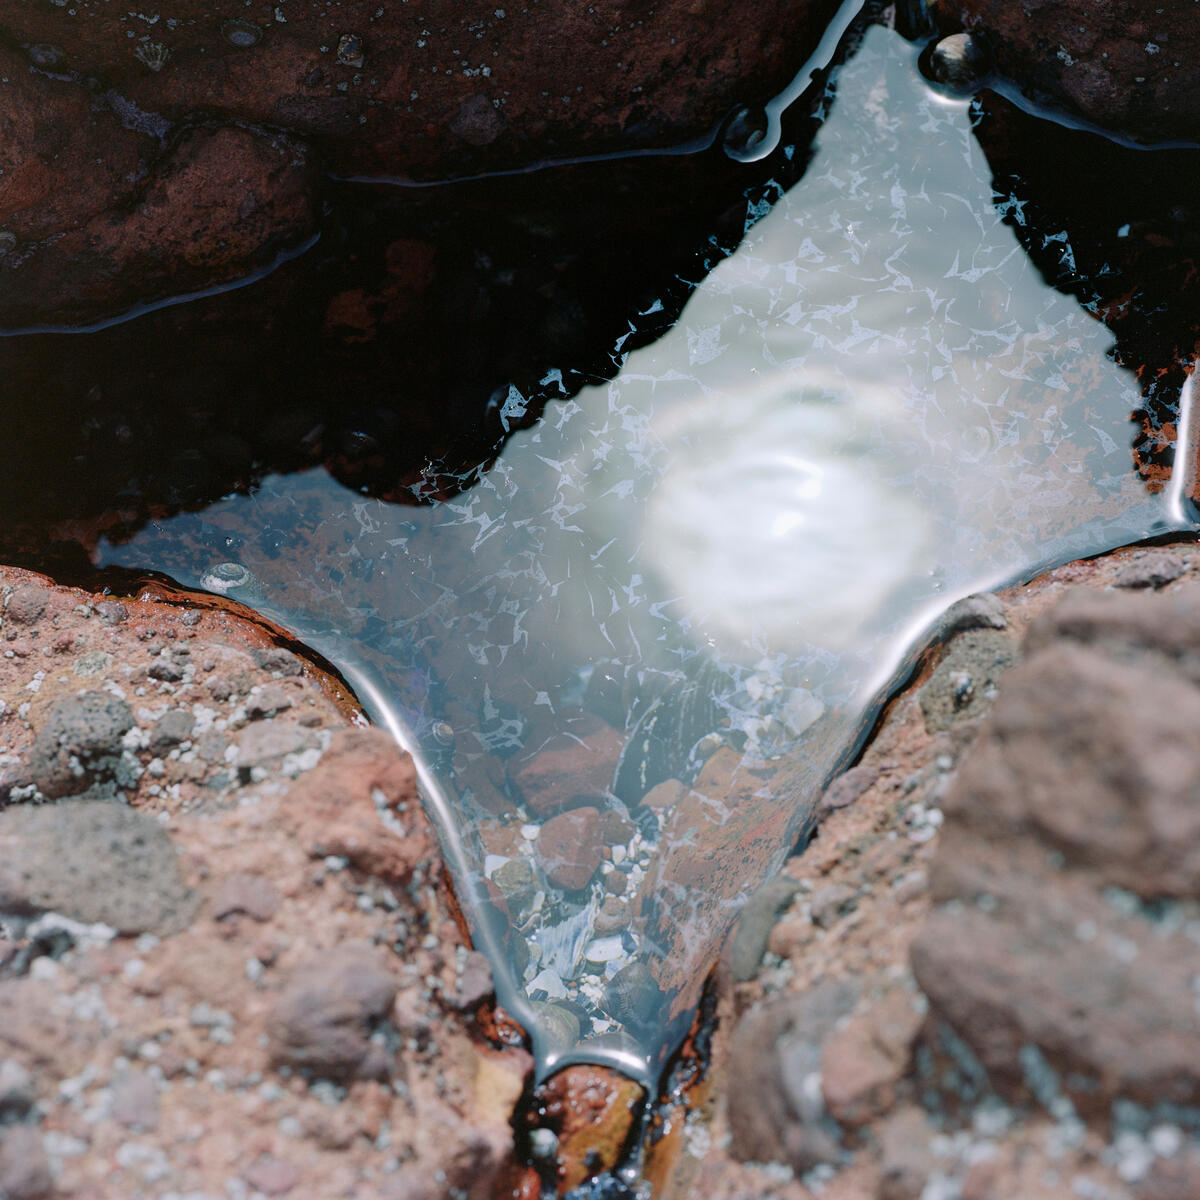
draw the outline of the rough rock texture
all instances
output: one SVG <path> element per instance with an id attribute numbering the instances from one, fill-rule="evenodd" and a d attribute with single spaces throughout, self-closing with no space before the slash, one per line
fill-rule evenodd
<path id="1" fill-rule="evenodd" d="M 29 573 L 2 570 L 0 625 L 0 771 L 5 772 L 0 822 L 0 1194 L 13 1197 L 272 1196 L 486 1197 L 512 1152 L 511 1117 L 533 1064 L 510 1023 L 481 1025 L 485 985 L 455 921 L 435 841 L 414 795 L 411 767 L 382 732 L 350 726 L 336 685 L 258 626 L 221 607 L 60 589 Z M 28 767 L 79 701 L 98 715 L 97 736 L 116 737 L 128 756 L 127 784 L 112 798 L 44 802 Z M 89 699 L 97 695 L 122 703 L 121 720 Z M 12 878 L 27 889 L 20 913 L 12 907 Z M 119 917 L 132 908 L 164 916 L 162 922 Z"/>
<path id="2" fill-rule="evenodd" d="M 1200 48 L 1200 26 L 1191 0 L 1166 0 L 1161 5 L 1116 3 L 1112 0 L 1073 0 L 1014 4 L 1001 0 L 932 0 L 928 8 L 944 34 L 963 27 L 984 37 L 994 52 L 998 70 L 1034 96 L 1045 96 L 1088 121 L 1148 141 L 1172 139 L 1196 140 L 1200 124 L 1200 75 L 1194 67 Z"/>
<path id="3" fill-rule="evenodd" d="M 787 85 L 837 7 L 835 0 L 773 0 L 753 7 L 673 1 L 653 7 L 613 0 L 582 7 L 559 0 L 510 8 L 429 0 L 400 5 L 351 0 L 332 8 L 226 0 L 179 0 L 144 14 L 95 0 L 13 0 L 0 17 L 0 230 L 12 237 L 0 262 L 0 322 L 35 320 L 58 300 L 68 320 L 128 307 L 135 272 L 147 288 L 139 300 L 216 284 L 247 273 L 314 232 L 315 187 L 307 163 L 343 176 L 433 179 L 526 167 L 545 160 L 671 146 L 708 136 L 737 103 L 764 101 Z M 70 254 L 82 255 L 88 271 L 64 273 Z"/>
<path id="4" fill-rule="evenodd" d="M 1071 593 L 1029 632 L 1027 661 L 1015 668 L 944 805 L 947 823 L 932 880 L 933 897 L 941 904 L 914 946 L 913 968 L 935 1007 L 968 1042 L 998 1084 L 1027 1085 L 1022 1049 L 1034 1044 L 1071 1081 L 1065 1086 L 1078 1105 L 1106 1108 L 1115 1098 L 1193 1105 L 1200 1103 L 1200 1042 L 1192 983 L 1198 960 L 1178 905 L 1153 908 L 1146 901 L 1200 901 L 1200 808 L 1195 801 L 1200 765 L 1193 733 L 1200 715 L 1200 689 L 1192 681 L 1200 587 L 1182 583 L 1168 596 L 1129 597 L 1102 593 Z"/>
<path id="5" fill-rule="evenodd" d="M 101 801 L 74 800 L 41 807 L 10 807 L 0 813 L 0 912 L 28 916 L 52 911 L 87 924 L 104 924 L 123 934 L 175 932 L 189 923 L 197 908 L 197 898 L 183 880 L 176 847 L 157 819 L 151 815 Z"/>
<path id="6" fill-rule="evenodd" d="M 185 131 L 131 173 L 135 186 L 122 197 L 120 206 L 80 215 L 47 230 L 57 193 L 36 197 L 37 212 L 4 212 L 0 221 L 19 242 L 0 259 L 0 325 L 75 324 L 232 282 L 272 264 L 282 251 L 296 249 L 317 233 L 317 209 L 314 177 L 303 145 L 274 133 L 249 129 L 201 127 Z M 36 152 L 36 140 L 3 147 L 17 163 Z M 90 148 L 104 157 L 109 153 L 107 136 Z"/>
<path id="7" fill-rule="evenodd" d="M 1191 1195 L 1198 1154 L 1194 979 L 1200 975 L 1200 907 L 1191 884 L 1195 782 L 1200 776 L 1187 721 L 1200 675 L 1200 602 L 1189 579 L 1200 561 L 1195 543 L 1126 552 L 1063 567 L 976 609 L 990 635 L 1000 625 L 1010 645 L 976 706 L 945 705 L 954 685 L 943 665 L 968 658 L 976 619 L 949 622 L 909 688 L 894 701 L 851 778 L 834 793 L 813 841 L 785 870 L 796 889 L 790 906 L 768 906 L 768 949 L 754 979 L 739 983 L 732 939 L 720 983 L 714 1065 L 719 1097 L 707 1136 L 683 1136 L 663 1195 L 821 1200 L 1060 1200 L 1065 1196 L 1134 1200 Z M 1167 556 L 1187 569 L 1147 589 L 1129 589 L 1127 580 Z M 763 905 L 746 913 L 757 939 Z M 846 997 L 831 1015 L 826 997 Z"/>
<path id="8" fill-rule="evenodd" d="M 533 1112 L 541 1129 L 551 1131 L 557 1138 L 557 1165 L 554 1170 L 554 1180 L 560 1194 L 565 1194 L 594 1174 L 617 1167 L 628 1144 L 644 1098 L 643 1089 L 632 1081 L 604 1068 L 583 1065 L 567 1067 L 535 1090 Z"/>

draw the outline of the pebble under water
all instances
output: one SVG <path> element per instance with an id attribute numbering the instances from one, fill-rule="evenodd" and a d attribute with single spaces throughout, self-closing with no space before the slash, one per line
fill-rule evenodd
<path id="1" fill-rule="evenodd" d="M 500 1002 L 531 1032 L 540 1076 L 573 1061 L 608 1063 L 649 1086 L 686 1032 L 706 976 L 744 900 L 772 874 L 807 829 L 821 786 L 858 745 L 878 706 L 949 603 L 1051 565 L 1197 523 L 1181 480 L 1152 493 L 1130 468 L 1131 413 L 1142 401 L 1136 379 L 1113 362 L 1108 329 L 1041 278 L 993 198 L 989 171 L 970 129 L 970 103 L 932 90 L 918 72 L 916 47 L 874 26 L 837 77 L 837 96 L 801 182 L 763 213 L 738 252 L 711 272 L 666 337 L 632 354 L 615 380 L 548 407 L 540 424 L 514 434 L 493 467 L 460 496 L 421 508 L 393 507 L 342 487 L 321 470 L 267 478 L 256 491 L 148 526 L 126 543 L 101 545 L 97 564 L 155 570 L 250 603 L 342 667 L 371 715 L 413 753 L 479 948 L 492 960 Z M 515 386 L 499 399 L 502 419 L 518 425 L 528 400 Z"/>

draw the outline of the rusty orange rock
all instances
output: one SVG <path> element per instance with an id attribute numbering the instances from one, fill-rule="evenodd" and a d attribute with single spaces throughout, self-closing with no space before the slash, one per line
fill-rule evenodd
<path id="1" fill-rule="evenodd" d="M 535 1091 L 535 1109 L 543 1125 L 552 1129 L 558 1135 L 558 1159 L 557 1178 L 559 1194 L 564 1195 L 590 1177 L 619 1165 L 630 1139 L 645 1093 L 636 1082 L 602 1067 L 580 1065 L 563 1068 Z"/>

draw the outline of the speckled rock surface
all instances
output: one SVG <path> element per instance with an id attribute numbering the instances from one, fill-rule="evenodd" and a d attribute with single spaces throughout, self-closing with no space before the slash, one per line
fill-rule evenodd
<path id="1" fill-rule="evenodd" d="M 665 1195 L 840 1200 L 1059 1200 L 1064 1196 L 1132 1200 L 1187 1194 L 1200 1140 L 1200 1092 L 1190 1075 L 1200 923 L 1185 862 L 1193 851 L 1197 765 L 1185 721 L 1195 683 L 1198 547 L 1187 542 L 1070 564 L 975 608 L 980 620 L 952 621 L 907 690 L 897 697 L 847 784 L 834 783 L 816 838 L 786 869 L 796 894 L 772 925 L 762 965 L 752 980 L 739 983 L 729 952 L 720 984 L 714 1062 L 718 1098 L 709 1127 L 690 1121 Z M 1008 666 L 959 648 L 983 624 L 994 637 L 1002 620 Z M 1103 682 L 1045 672 L 1081 659 L 1100 660 Z M 975 678 L 989 682 L 972 705 L 942 703 Z M 1130 590 L 1130 568 L 1153 582 Z M 948 681 L 947 662 L 970 678 Z M 827 997 L 846 997 L 830 1013 Z"/>
<path id="2" fill-rule="evenodd" d="M 25 572 L 0 570 L 0 763 L 5 773 L 0 815 L 0 1188 L 6 1196 L 110 1198 L 185 1196 L 487 1196 L 512 1150 L 511 1116 L 532 1065 L 527 1053 L 479 1023 L 490 989 L 456 924 L 434 838 L 416 798 L 411 767 L 383 733 L 355 726 L 338 688 L 264 629 L 222 609 L 57 588 Z M 89 725 L 93 755 L 124 758 L 124 771 L 56 802 L 39 789 L 38 756 L 70 739 L 79 751 L 82 711 L 99 717 Z"/>

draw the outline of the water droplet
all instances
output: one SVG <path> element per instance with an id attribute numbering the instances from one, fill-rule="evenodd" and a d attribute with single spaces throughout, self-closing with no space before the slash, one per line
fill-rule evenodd
<path id="1" fill-rule="evenodd" d="M 967 33 L 956 33 L 943 38 L 927 47 L 920 56 L 919 67 L 926 78 L 950 91 L 961 94 L 972 94 L 993 70 L 993 59 L 987 44 L 979 38 Z"/>
<path id="2" fill-rule="evenodd" d="M 203 575 L 202 586 L 208 590 L 224 594 L 229 591 L 249 585 L 253 580 L 253 574 L 238 562 L 225 562 L 216 565 Z"/>
<path id="3" fill-rule="evenodd" d="M 764 109 L 743 106 L 728 119 L 722 134 L 722 144 L 727 155 L 736 161 L 749 162 L 762 158 L 774 148 L 775 141 L 770 138 L 770 121 Z"/>
<path id="4" fill-rule="evenodd" d="M 262 31 L 260 27 L 252 22 L 242 19 L 231 19 L 224 22 L 221 27 L 221 33 L 223 38 L 228 44 L 237 48 L 249 48 L 257 44 L 262 39 Z"/>

